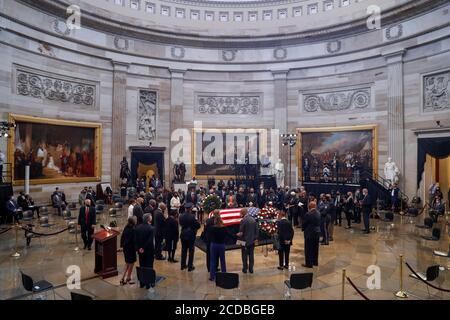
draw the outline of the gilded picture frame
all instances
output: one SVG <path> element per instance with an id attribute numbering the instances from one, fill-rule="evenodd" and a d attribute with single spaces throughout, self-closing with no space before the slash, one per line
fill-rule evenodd
<path id="1" fill-rule="evenodd" d="M 302 157 L 303 153 L 303 133 L 331 133 L 371 131 L 372 163 L 372 169 L 375 174 L 378 173 L 378 126 L 375 124 L 369 124 L 367 125 L 344 126 L 336 127 L 328 127 L 306 128 L 296 128 L 297 138 L 296 157 L 296 161 L 298 169 L 298 173 L 297 177 L 298 181 L 302 181 L 303 173 L 303 161 Z"/>
<path id="2" fill-rule="evenodd" d="M 19 124 L 32 124 L 56 126 L 61 126 L 65 131 L 73 127 L 75 132 L 77 128 L 84 129 L 92 129 L 93 133 L 90 133 L 94 144 L 93 149 L 94 153 L 93 157 L 90 161 L 90 170 L 94 174 L 91 176 L 67 176 L 52 178 L 36 178 L 30 179 L 30 185 L 47 184 L 73 183 L 84 182 L 97 182 L 101 181 L 102 169 L 102 123 L 72 121 L 39 117 L 14 114 L 10 113 L 9 116 L 9 122 Z M 8 150 L 7 154 L 8 162 L 11 163 L 12 171 L 12 177 L 13 185 L 15 186 L 24 184 L 24 179 L 16 179 L 15 172 L 16 133 L 16 129 L 12 128 L 10 130 L 10 137 L 8 141 Z M 68 141 L 72 138 L 68 135 L 67 139 Z"/>
<path id="3" fill-rule="evenodd" d="M 258 164 L 261 152 L 266 153 L 267 151 L 267 138 L 269 134 L 267 129 L 255 128 L 242 128 L 231 129 L 209 128 L 193 128 L 192 131 L 191 156 L 191 171 L 192 177 L 196 177 L 196 179 L 206 180 L 210 176 L 216 179 L 226 179 L 235 178 L 235 175 L 231 174 L 219 174 L 215 173 L 207 174 L 203 174 L 197 170 L 197 157 L 196 153 L 197 147 L 197 135 L 200 134 L 211 133 L 234 134 L 240 135 L 245 134 L 256 134 L 258 142 L 257 147 L 257 158 Z M 224 141 L 226 143 L 225 138 Z"/>

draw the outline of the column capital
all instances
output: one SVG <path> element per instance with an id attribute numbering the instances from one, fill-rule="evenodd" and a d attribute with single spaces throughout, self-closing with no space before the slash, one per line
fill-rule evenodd
<path id="1" fill-rule="evenodd" d="M 174 79 L 183 79 L 185 74 L 187 70 L 185 69 L 183 69 L 169 68 L 169 72 L 171 73 L 171 78 Z"/>
<path id="2" fill-rule="evenodd" d="M 387 64 L 390 64 L 403 62 L 403 58 L 407 50 L 405 49 L 401 49 L 403 50 L 389 51 L 383 52 L 382 55 L 383 56 L 385 57 Z"/>
<path id="3" fill-rule="evenodd" d="M 117 61 L 112 60 L 111 62 L 113 66 L 115 72 L 116 71 L 123 72 L 127 72 L 130 65 L 130 63 L 123 62 Z"/>
<path id="4" fill-rule="evenodd" d="M 271 70 L 272 74 L 274 78 L 274 80 L 286 80 L 287 78 L 287 74 L 288 74 L 290 70 L 288 69 L 283 69 L 281 70 Z"/>

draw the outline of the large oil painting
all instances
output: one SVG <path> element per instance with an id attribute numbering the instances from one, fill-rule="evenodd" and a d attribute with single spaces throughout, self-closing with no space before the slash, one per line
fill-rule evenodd
<path id="1" fill-rule="evenodd" d="M 376 172 L 377 160 L 377 131 L 375 125 L 366 125 L 362 126 L 343 127 L 323 128 L 314 128 L 298 129 L 298 155 L 299 181 L 308 182 L 358 184 L 362 174 Z"/>
<path id="2" fill-rule="evenodd" d="M 55 183 L 93 181 L 100 181 L 101 169 L 101 124 L 60 120 L 25 116 L 10 114 L 10 121 L 15 122 L 16 128 L 12 130 L 9 143 L 8 158 L 13 167 L 13 178 L 14 184 L 22 184 L 25 177 L 25 166 L 30 165 L 30 184 Z"/>
<path id="3" fill-rule="evenodd" d="M 214 177 L 226 179 L 232 177 L 256 176 L 260 161 L 259 158 L 261 149 L 264 144 L 265 131 L 261 129 L 204 129 L 193 131 L 193 138 L 192 167 L 192 175 L 198 178 Z"/>

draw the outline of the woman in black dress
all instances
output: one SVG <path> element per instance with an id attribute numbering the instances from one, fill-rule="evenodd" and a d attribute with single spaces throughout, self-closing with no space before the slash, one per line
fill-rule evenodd
<path id="1" fill-rule="evenodd" d="M 130 284 L 135 284 L 131 279 L 131 275 L 133 270 L 134 264 L 136 261 L 136 252 L 134 240 L 135 234 L 136 217 L 133 216 L 128 218 L 128 222 L 123 231 L 121 238 L 121 248 L 123 248 L 124 257 L 126 264 L 125 270 L 122 278 L 120 282 L 121 285 Z"/>
<path id="2" fill-rule="evenodd" d="M 351 220 L 353 219 L 355 207 L 353 196 L 352 192 L 348 192 L 344 203 L 344 212 L 346 217 L 347 223 L 347 227 L 344 228 L 348 229 L 351 228 Z"/>
<path id="3" fill-rule="evenodd" d="M 166 229 L 165 238 L 166 246 L 165 248 L 168 253 L 168 262 L 177 263 L 178 261 L 174 259 L 176 248 L 177 250 L 177 245 L 179 238 L 179 226 L 177 216 L 177 212 L 171 210 L 168 217 L 166 221 Z"/>

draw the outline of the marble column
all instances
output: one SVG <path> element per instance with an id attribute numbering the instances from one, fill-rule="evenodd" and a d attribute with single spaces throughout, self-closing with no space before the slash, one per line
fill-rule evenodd
<path id="1" fill-rule="evenodd" d="M 112 118 L 112 134 L 111 157 L 111 183 L 114 191 L 119 191 L 121 181 L 120 178 L 120 163 L 123 157 L 126 156 L 126 143 L 125 139 L 126 135 L 126 96 L 127 72 L 129 64 L 113 61 L 113 85 Z"/>
<path id="2" fill-rule="evenodd" d="M 287 131 L 287 75 L 290 70 L 272 70 L 274 82 L 274 129 L 279 131 L 279 134 L 289 133 Z M 285 175 L 284 182 L 286 186 L 289 182 L 289 161 L 293 161 L 292 156 L 295 160 L 295 152 L 293 147 L 291 159 L 289 159 L 289 146 L 283 146 L 280 137 L 279 140 L 279 157 L 283 162 L 285 170 Z M 291 183 L 295 186 L 295 178 L 294 174 L 295 170 L 295 162 L 291 162 Z M 276 154 L 273 160 L 273 165 L 278 161 L 278 157 Z"/>
<path id="3" fill-rule="evenodd" d="M 404 96 L 403 73 L 403 58 L 405 51 L 403 50 L 384 55 L 385 56 L 387 65 L 387 101 L 388 123 L 388 157 L 391 157 L 398 167 L 400 171 L 400 186 L 403 190 L 404 185 L 405 167 L 404 152 L 405 148 L 404 145 L 405 141 L 404 136 Z"/>
<path id="4" fill-rule="evenodd" d="M 170 105 L 170 136 L 174 130 L 179 128 L 183 128 L 183 109 L 184 87 L 183 88 L 185 70 L 177 69 L 170 69 L 171 77 L 171 100 Z M 171 141 L 168 155 L 169 157 L 169 180 L 166 180 L 171 182 L 173 179 L 173 164 L 170 153 L 172 149 L 172 146 L 177 143 Z M 188 163 L 186 163 L 186 168 L 187 170 L 185 179 L 188 179 L 190 176 L 190 167 Z"/>

